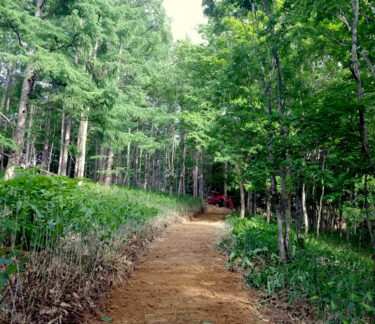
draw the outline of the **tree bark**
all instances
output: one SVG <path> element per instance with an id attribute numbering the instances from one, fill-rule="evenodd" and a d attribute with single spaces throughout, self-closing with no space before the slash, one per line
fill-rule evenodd
<path id="1" fill-rule="evenodd" d="M 193 195 L 194 197 L 198 197 L 198 163 L 198 152 L 195 152 L 195 164 L 193 172 Z"/>
<path id="2" fill-rule="evenodd" d="M 181 165 L 179 181 L 178 192 L 180 194 L 185 194 L 185 165 L 186 161 L 187 145 L 186 140 L 187 142 L 187 136 L 185 133 L 184 138 L 183 150 L 182 161 L 182 165 Z"/>
<path id="3" fill-rule="evenodd" d="M 201 149 L 200 155 L 200 159 L 199 176 L 199 196 L 203 201 L 204 197 L 204 182 L 203 165 L 203 153 Z"/>
<path id="4" fill-rule="evenodd" d="M 61 166 L 59 166 L 59 174 L 63 176 L 70 176 L 70 174 L 67 170 L 68 165 L 69 149 L 71 133 L 72 123 L 72 116 L 73 115 L 69 114 L 67 116 L 66 127 L 64 131 L 62 131 L 63 135 L 62 146 L 62 151 L 60 147 L 60 159 Z"/>
<path id="5" fill-rule="evenodd" d="M 359 102 L 361 102 L 363 98 L 364 92 L 361 77 L 358 55 L 358 31 L 359 9 L 359 0 L 352 0 L 353 13 L 352 34 L 352 47 L 351 52 L 353 65 L 351 68 L 351 70 L 357 86 L 357 97 Z M 363 153 L 365 158 L 367 162 L 371 161 L 371 156 L 366 123 L 366 111 L 365 106 L 359 105 L 359 112 L 358 110 L 359 119 L 360 133 L 362 144 Z"/>
<path id="6" fill-rule="evenodd" d="M 0 106 L 0 111 L 1 113 L 4 109 L 5 105 L 8 95 L 9 88 L 11 83 L 13 73 L 14 65 L 13 61 L 9 61 L 6 78 L 3 87 L 3 91 Z"/>
<path id="7" fill-rule="evenodd" d="M 112 168 L 114 156 L 114 152 L 112 148 L 109 148 L 108 151 L 108 157 L 107 161 L 105 177 L 104 184 L 106 186 L 110 186 L 112 178 Z"/>
<path id="8" fill-rule="evenodd" d="M 129 179 L 130 165 L 130 161 L 131 145 L 130 138 L 131 130 L 129 127 L 128 131 L 129 137 L 129 141 L 127 147 L 127 157 L 126 170 L 124 180 L 124 184 L 125 186 L 129 186 Z"/>
<path id="9" fill-rule="evenodd" d="M 75 178 L 82 178 L 84 177 L 86 158 L 86 150 L 87 140 L 88 126 L 89 122 L 87 114 L 88 112 L 88 108 L 87 111 L 81 113 L 81 118 L 79 130 L 78 134 L 77 147 L 77 154 L 75 168 Z"/>
<path id="10" fill-rule="evenodd" d="M 34 105 L 30 105 L 30 110 L 28 126 L 27 133 L 26 153 L 25 156 L 25 168 L 35 167 L 34 163 L 33 162 L 34 158 L 33 157 L 34 152 L 33 151 L 34 145 L 33 132 L 32 130 L 35 111 L 35 107 Z"/>
<path id="11" fill-rule="evenodd" d="M 306 205 L 306 187 L 304 182 L 302 185 L 302 210 L 304 223 L 305 229 L 305 234 L 307 235 L 309 232 L 309 222 Z"/>
<path id="12" fill-rule="evenodd" d="M 49 160 L 50 154 L 50 141 L 49 136 L 50 138 L 51 124 L 51 110 L 48 110 L 46 116 L 47 120 L 46 121 L 46 129 L 45 140 L 43 148 L 42 159 L 42 168 L 44 168 L 48 169 Z"/>
<path id="13" fill-rule="evenodd" d="M 245 216 L 245 193 L 244 184 L 243 180 L 240 180 L 239 184 L 240 194 L 240 218 L 244 218 Z"/>

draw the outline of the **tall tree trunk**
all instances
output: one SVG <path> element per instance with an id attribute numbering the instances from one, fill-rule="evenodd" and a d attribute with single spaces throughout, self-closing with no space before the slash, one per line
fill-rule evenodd
<path id="1" fill-rule="evenodd" d="M 4 179 L 7 180 L 14 178 L 15 174 L 15 167 L 21 163 L 22 157 L 22 153 L 24 145 L 25 137 L 25 133 L 27 117 L 27 105 L 32 91 L 33 85 L 34 71 L 30 63 L 28 63 L 25 70 L 25 76 L 23 80 L 21 91 L 17 117 L 17 124 L 16 129 L 14 133 L 13 139 L 18 146 L 17 150 L 13 148 L 9 157 L 8 163 L 5 174 Z M 44 0 L 38 0 L 36 6 L 35 17 L 40 19 L 42 6 L 44 5 Z M 28 51 L 30 55 L 35 53 L 35 49 L 31 48 Z"/>
<path id="2" fill-rule="evenodd" d="M 193 172 L 193 195 L 194 197 L 198 197 L 198 175 L 199 173 L 198 168 L 199 170 L 198 163 L 198 152 L 195 152 L 195 164 Z"/>
<path id="3" fill-rule="evenodd" d="M 185 194 L 185 168 L 187 149 L 187 142 L 186 144 L 187 139 L 187 135 L 185 133 L 184 138 L 183 150 L 182 161 L 182 165 L 181 165 L 179 181 L 178 192 L 180 194 Z"/>
<path id="4" fill-rule="evenodd" d="M 138 187 L 138 169 L 139 153 L 139 149 L 138 144 L 135 144 L 134 153 L 134 170 L 133 181 L 133 185 L 134 187 Z"/>
<path id="5" fill-rule="evenodd" d="M 14 65 L 13 61 L 9 61 L 6 78 L 4 83 L 3 88 L 2 96 L 0 104 L 0 112 L 3 112 L 8 95 L 8 91 L 11 83 L 13 73 Z"/>
<path id="6" fill-rule="evenodd" d="M 352 34 L 352 39 L 351 41 L 352 45 L 351 52 L 353 65 L 351 69 L 353 76 L 357 85 L 357 97 L 359 102 L 362 101 L 364 93 L 361 77 L 359 64 L 358 53 L 358 31 L 359 9 L 359 4 L 360 0 L 352 0 L 353 13 Z M 363 105 L 359 105 L 359 112 L 358 110 L 359 118 L 360 134 L 362 143 L 362 147 L 365 158 L 367 162 L 371 161 L 371 157 L 370 148 L 368 140 L 366 121 L 366 110 Z"/>
<path id="7" fill-rule="evenodd" d="M 323 203 L 323 199 L 325 192 L 324 178 L 321 182 L 322 186 L 322 190 L 319 202 L 318 213 L 317 218 L 317 222 L 316 233 L 319 238 L 320 230 L 320 226 L 322 217 Z M 323 171 L 325 167 L 325 156 L 323 156 L 323 160 L 322 169 Z"/>
<path id="8" fill-rule="evenodd" d="M 88 126 L 89 122 L 87 114 L 88 112 L 88 108 L 87 111 L 81 113 L 81 118 L 79 130 L 78 134 L 77 147 L 77 154 L 75 168 L 75 178 L 82 178 L 84 177 L 86 158 L 86 150 L 87 140 Z"/>
<path id="9" fill-rule="evenodd" d="M 149 176 L 149 155 L 146 151 L 145 153 L 144 162 L 144 174 L 143 189 L 146 190 L 147 190 L 148 186 Z"/>
<path id="10" fill-rule="evenodd" d="M 267 223 L 270 223 L 271 219 L 271 199 L 270 188 L 268 185 L 266 188 L 266 217 Z"/>
<path id="11" fill-rule="evenodd" d="M 26 69 L 25 77 L 22 84 L 20 100 L 18 111 L 17 120 L 17 124 L 15 132 L 13 138 L 18 147 L 17 149 L 12 149 L 9 158 L 8 163 L 5 174 L 4 179 L 7 180 L 14 178 L 15 166 L 20 165 L 22 158 L 22 148 L 24 147 L 25 135 L 26 124 L 27 118 L 27 105 L 29 100 L 33 85 L 33 81 L 34 71 L 29 64 Z"/>
<path id="12" fill-rule="evenodd" d="M 204 197 L 204 183 L 205 183 L 203 171 L 203 152 L 201 149 L 200 154 L 200 159 L 199 176 L 199 196 L 203 201 Z"/>
<path id="13" fill-rule="evenodd" d="M 172 143 L 171 162 L 169 174 L 169 193 L 171 197 L 173 193 L 174 181 L 174 177 L 175 159 L 175 152 L 176 148 L 175 141 L 175 132 L 173 128 Z"/>
<path id="14" fill-rule="evenodd" d="M 62 162 L 65 146 L 64 142 L 65 138 L 65 106 L 63 106 L 63 109 L 61 118 L 61 122 L 60 141 L 60 152 L 59 159 L 58 174 L 62 175 Z"/>
<path id="15" fill-rule="evenodd" d="M 34 167 L 33 162 L 33 153 L 34 155 L 33 148 L 34 144 L 33 133 L 33 129 L 32 131 L 33 126 L 33 122 L 35 111 L 35 107 L 34 105 L 30 105 L 30 110 L 28 126 L 27 135 L 26 151 L 25 160 L 25 168 L 27 168 Z"/>
<path id="16" fill-rule="evenodd" d="M 100 153 L 99 168 L 100 172 L 98 181 L 103 184 L 105 180 L 106 163 L 107 159 L 107 149 L 102 145 L 100 149 Z"/>
<path id="17" fill-rule="evenodd" d="M 114 156 L 114 152 L 112 148 L 109 148 L 108 151 L 108 157 L 107 161 L 105 177 L 104 184 L 106 186 L 110 186 L 112 178 L 112 168 Z"/>
<path id="18" fill-rule="evenodd" d="M 69 114 L 67 116 L 66 127 L 64 131 L 63 138 L 64 136 L 62 143 L 63 141 L 62 151 L 60 151 L 61 161 L 60 160 L 61 166 L 59 166 L 59 170 L 60 168 L 59 174 L 63 176 L 67 176 L 66 175 L 70 176 L 70 172 L 67 172 L 68 165 L 69 151 L 70 139 L 71 135 L 72 123 L 72 116 L 73 115 Z"/>
<path id="19" fill-rule="evenodd" d="M 240 218 L 244 218 L 245 216 L 245 193 L 244 184 L 243 180 L 240 180 L 239 184 L 240 194 Z"/>
<path id="20" fill-rule="evenodd" d="M 224 189 L 224 195 L 227 196 L 228 196 L 227 182 L 228 180 L 228 163 L 226 160 L 224 163 L 224 185 L 223 183 Z M 224 203 L 224 207 L 227 207 L 227 202 L 225 199 Z"/>
<path id="21" fill-rule="evenodd" d="M 305 229 L 305 234 L 307 235 L 309 232 L 309 222 L 306 205 L 306 187 L 304 182 L 302 185 L 302 210 L 304 223 Z"/>
<path id="22" fill-rule="evenodd" d="M 124 180 L 124 184 L 125 186 L 129 186 L 129 179 L 130 165 L 130 161 L 131 145 L 130 138 L 131 130 L 129 127 L 128 131 L 129 137 L 129 141 L 127 147 L 127 155 L 126 170 Z"/>
<path id="23" fill-rule="evenodd" d="M 49 136 L 50 138 L 51 124 L 51 110 L 49 109 L 46 114 L 46 119 L 47 117 L 46 124 L 46 129 L 45 140 L 43 148 L 42 159 L 42 168 L 44 168 L 48 169 L 48 165 L 50 154 L 50 141 Z"/>
<path id="24" fill-rule="evenodd" d="M 252 192 L 248 192 L 247 195 L 247 211 L 250 216 L 253 216 L 253 205 L 252 196 Z"/>

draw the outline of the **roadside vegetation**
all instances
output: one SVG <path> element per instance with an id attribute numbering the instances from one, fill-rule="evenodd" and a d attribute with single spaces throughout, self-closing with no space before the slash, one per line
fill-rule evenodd
<path id="1" fill-rule="evenodd" d="M 373 323 L 375 319 L 375 293 L 374 266 L 370 255 L 366 251 L 354 252 L 348 245 L 336 244 L 337 238 L 328 234 L 317 239 L 315 235 L 306 235 L 303 241 L 298 239 L 295 232 L 291 232 L 291 262 L 281 262 L 278 256 L 278 245 L 275 239 L 278 230 L 276 222 L 268 224 L 264 217 L 257 216 L 250 219 L 246 218 L 231 217 L 228 221 L 230 235 L 224 238 L 219 247 L 228 254 L 228 260 L 229 266 L 242 271 L 247 285 L 259 289 L 265 303 L 286 309 L 297 319 L 311 321 L 321 320 L 325 323 Z"/>
<path id="2" fill-rule="evenodd" d="M 53 320 L 57 322 L 73 320 L 89 309 L 94 309 L 98 292 L 103 292 L 133 269 L 131 245 L 140 244 L 157 228 L 174 220 L 179 216 L 185 216 L 202 208 L 202 201 L 188 196 L 170 196 L 165 193 L 126 188 L 106 187 L 93 183 L 89 180 L 76 180 L 58 176 L 53 177 L 40 175 L 34 170 L 20 172 L 15 179 L 0 184 L 0 322 L 21 323 L 44 323 Z"/>

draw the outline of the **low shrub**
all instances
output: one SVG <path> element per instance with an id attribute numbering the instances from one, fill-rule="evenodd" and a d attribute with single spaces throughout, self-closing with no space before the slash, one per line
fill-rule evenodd
<path id="1" fill-rule="evenodd" d="M 281 298 L 287 298 L 288 305 L 302 301 L 317 311 L 312 316 L 327 323 L 374 323 L 375 305 L 374 301 L 375 295 L 374 265 L 370 257 L 364 256 L 343 247 L 338 248 L 322 240 L 318 240 L 313 236 L 305 237 L 304 244 L 298 244 L 293 233 L 291 237 L 292 245 L 291 250 L 293 258 L 291 262 L 280 262 L 278 255 L 277 234 L 277 224 L 266 224 L 264 218 L 241 219 L 233 217 L 228 220 L 231 230 L 231 236 L 226 238 L 221 242 L 220 246 L 229 256 L 229 266 L 241 267 L 244 271 L 246 285 L 263 290 L 267 296 L 277 295 Z"/>

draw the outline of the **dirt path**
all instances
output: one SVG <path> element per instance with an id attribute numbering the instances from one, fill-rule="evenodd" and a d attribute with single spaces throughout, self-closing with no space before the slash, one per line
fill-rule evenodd
<path id="1" fill-rule="evenodd" d="M 251 293 L 245 286 L 240 275 L 228 271 L 224 269 L 225 258 L 213 248 L 219 242 L 224 226 L 223 220 L 228 210 L 212 207 L 207 211 L 189 222 L 172 226 L 164 236 L 154 243 L 145 263 L 141 267 L 124 286 L 115 290 L 107 303 L 107 311 L 100 316 L 114 319 L 112 323 L 131 324 L 200 324 L 206 323 L 219 324 L 257 324 L 266 323 L 259 318 L 251 303 Z"/>

